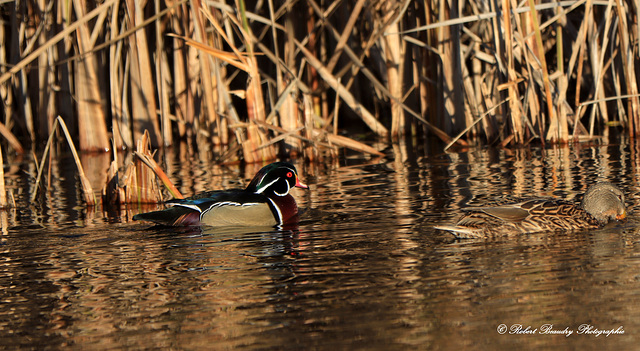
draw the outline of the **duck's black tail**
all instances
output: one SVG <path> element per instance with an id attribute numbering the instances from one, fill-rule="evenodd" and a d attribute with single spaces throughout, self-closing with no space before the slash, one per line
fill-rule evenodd
<path id="1" fill-rule="evenodd" d="M 133 220 L 138 220 L 147 221 L 166 226 L 181 226 L 200 225 L 200 213 L 189 208 L 178 206 L 174 206 L 167 209 L 163 210 L 137 214 L 133 216 Z"/>

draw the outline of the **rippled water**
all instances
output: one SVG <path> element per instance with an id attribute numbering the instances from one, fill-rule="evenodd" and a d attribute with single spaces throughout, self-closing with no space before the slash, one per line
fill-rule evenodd
<path id="1" fill-rule="evenodd" d="M 640 340 L 640 248 L 639 221 L 634 207 L 640 194 L 638 148 L 628 145 L 582 146 L 568 148 L 507 150 L 479 149 L 456 153 L 437 153 L 398 147 L 388 150 L 388 157 L 379 159 L 348 158 L 328 164 L 297 164 L 302 178 L 312 189 L 293 191 L 301 207 L 308 209 L 299 225 L 282 231 L 265 228 L 168 230 L 129 220 L 140 208 L 111 211 L 81 207 L 74 171 L 68 159 L 53 165 L 51 186 L 35 206 L 26 205 L 33 184 L 31 162 L 13 159 L 6 178 L 21 207 L 0 213 L 0 347 L 39 349 L 379 349 L 447 349 L 559 347 L 567 345 L 582 349 L 634 349 Z M 455 221 L 462 206 L 478 204 L 505 193 L 520 195 L 540 194 L 576 199 L 598 178 L 617 182 L 628 196 L 630 220 L 600 230 L 534 234 L 494 240 L 457 240 L 431 227 Z M 168 171 L 184 194 L 245 184 L 260 166 L 245 168 L 214 166 L 176 150 L 169 158 Z M 86 156 L 95 190 L 100 189 L 109 158 Z M 572 335 L 543 334 L 544 326 L 552 324 L 551 331 L 573 331 Z M 597 335 L 594 330 L 624 330 L 624 334 Z"/>

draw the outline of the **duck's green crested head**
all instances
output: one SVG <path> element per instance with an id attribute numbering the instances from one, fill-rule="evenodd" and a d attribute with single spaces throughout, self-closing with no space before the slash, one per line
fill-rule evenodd
<path id="1" fill-rule="evenodd" d="M 254 177 L 245 190 L 255 193 L 267 195 L 286 196 L 289 192 L 291 188 L 296 187 L 308 189 L 308 186 L 298 180 L 298 174 L 296 168 L 291 163 L 285 162 L 276 162 L 263 167 Z"/>

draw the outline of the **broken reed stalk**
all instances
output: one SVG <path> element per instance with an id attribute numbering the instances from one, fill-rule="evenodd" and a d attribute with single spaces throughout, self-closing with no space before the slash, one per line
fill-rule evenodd
<path id="1" fill-rule="evenodd" d="M 157 188 L 156 176 L 160 179 L 173 197 L 181 200 L 183 196 L 173 184 L 165 173 L 158 165 L 153 158 L 153 154 L 150 148 L 150 143 L 149 132 L 146 130 L 136 142 L 136 149 L 134 152 L 135 159 L 127 167 L 123 176 L 119 176 L 117 154 L 114 150 L 114 157 L 108 171 L 107 181 L 102 191 L 102 199 L 103 207 L 132 203 L 136 204 L 149 203 L 158 203 L 163 201 L 161 191 Z"/>
<path id="2" fill-rule="evenodd" d="M 142 152 L 135 151 L 133 154 L 141 160 L 143 164 L 150 168 L 155 174 L 159 178 L 170 193 L 175 199 L 183 199 L 184 197 L 171 181 L 163 170 L 159 166 L 152 157 L 152 155 L 148 152 L 140 153 Z"/>
<path id="3" fill-rule="evenodd" d="M 89 179 L 85 175 L 82 165 L 71 137 L 64 121 L 59 115 L 55 120 L 53 127 L 48 139 L 37 174 L 34 191 L 29 202 L 34 203 L 44 167 L 44 162 L 46 161 L 46 157 L 49 152 L 53 137 L 57 130 L 57 126 L 60 126 L 66 138 L 76 164 L 83 191 L 84 200 L 87 205 L 91 206 L 95 205 L 96 201 Z"/>
<path id="4" fill-rule="evenodd" d="M 125 194 L 126 198 L 124 202 L 129 203 L 155 203 L 162 202 L 162 195 L 157 186 L 156 180 L 154 175 L 139 157 L 136 157 L 134 161 L 128 168 L 125 175 Z M 136 153 L 143 155 L 148 155 L 152 157 L 150 149 L 150 139 L 148 130 L 145 130 L 141 137 L 136 143 Z"/>
<path id="5" fill-rule="evenodd" d="M 111 163 L 107 172 L 107 181 L 104 186 L 102 192 L 102 202 L 103 208 L 115 205 L 120 205 L 125 198 L 125 189 L 119 186 L 118 157 L 116 145 L 116 141 L 112 139 L 113 153 L 113 159 Z"/>

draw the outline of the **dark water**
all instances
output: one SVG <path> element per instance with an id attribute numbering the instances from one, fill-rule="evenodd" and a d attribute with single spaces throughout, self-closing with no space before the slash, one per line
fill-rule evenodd
<path id="1" fill-rule="evenodd" d="M 389 150 L 387 159 L 346 158 L 329 164 L 297 164 L 302 178 L 312 189 L 293 191 L 301 207 L 308 208 L 301 224 L 283 231 L 268 228 L 165 230 L 130 221 L 130 217 L 142 209 L 132 208 L 109 212 L 82 207 L 72 164 L 66 159 L 53 165 L 50 189 L 34 206 L 25 205 L 33 189 L 33 167 L 28 160 L 13 159 L 6 178 L 21 207 L 0 213 L 0 347 L 8 349 L 365 349 L 507 349 L 565 347 L 580 349 L 634 349 L 640 340 L 640 224 L 634 207 L 640 195 L 638 148 L 629 145 L 579 146 L 568 148 L 515 150 L 476 149 L 457 153 L 414 152 L 399 147 Z M 620 185 L 628 196 L 630 220 L 604 229 L 566 233 L 543 233 L 493 240 L 455 240 L 431 227 L 455 221 L 462 206 L 478 204 L 502 194 L 528 195 L 537 194 L 577 199 L 596 179 L 608 179 Z M 184 194 L 245 184 L 260 166 L 245 168 L 215 166 L 177 150 L 169 156 L 168 172 Z M 95 190 L 100 189 L 109 158 L 85 157 Z M 572 331 L 568 337 L 544 332 Z M 596 330 L 619 333 L 596 334 Z"/>

